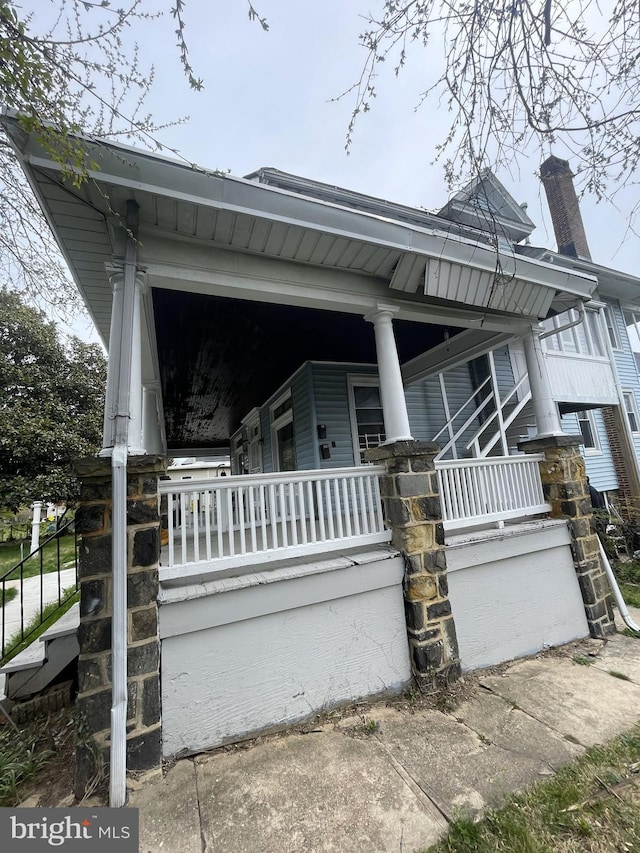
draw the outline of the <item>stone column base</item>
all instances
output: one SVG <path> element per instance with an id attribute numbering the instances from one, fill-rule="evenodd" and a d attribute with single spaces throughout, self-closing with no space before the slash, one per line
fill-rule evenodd
<path id="1" fill-rule="evenodd" d="M 392 531 L 392 543 L 404 556 L 406 569 L 404 585 L 406 623 L 413 673 L 418 680 L 442 684 L 454 682 L 460 677 L 460 661 L 454 621 L 449 600 L 441 506 L 434 458 L 440 447 L 432 442 L 400 441 L 366 451 L 368 461 L 386 463 L 387 475 L 382 477 L 380 484 L 386 520 Z"/>

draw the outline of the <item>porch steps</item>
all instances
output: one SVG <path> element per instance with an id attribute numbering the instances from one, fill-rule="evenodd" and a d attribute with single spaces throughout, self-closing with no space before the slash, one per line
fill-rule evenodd
<path id="1" fill-rule="evenodd" d="M 52 681 L 80 653 L 76 634 L 79 623 L 79 603 L 75 603 L 72 607 L 23 651 L 2 667 L 0 671 L 5 677 L 4 694 L 11 700 L 24 700 L 46 688 Z"/>

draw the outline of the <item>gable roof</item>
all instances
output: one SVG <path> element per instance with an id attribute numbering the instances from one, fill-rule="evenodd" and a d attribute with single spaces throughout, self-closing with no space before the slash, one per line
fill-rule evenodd
<path id="1" fill-rule="evenodd" d="M 536 226 L 526 213 L 526 204 L 519 204 L 489 169 L 485 169 L 461 190 L 455 194 L 439 212 L 439 216 L 450 220 L 485 232 L 496 233 L 498 237 L 518 242 L 529 237 Z"/>

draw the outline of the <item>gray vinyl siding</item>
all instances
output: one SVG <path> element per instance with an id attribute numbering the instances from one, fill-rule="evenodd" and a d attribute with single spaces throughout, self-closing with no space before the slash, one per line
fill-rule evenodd
<path id="1" fill-rule="evenodd" d="M 319 466 L 324 469 L 343 467 L 351 467 L 357 464 L 354 457 L 353 440 L 349 409 L 348 376 L 353 375 L 377 376 L 377 367 L 368 365 L 332 364 L 311 363 L 317 424 L 325 424 L 327 430 L 326 439 L 318 442 L 318 444 L 329 444 L 331 456 L 329 459 L 319 459 Z"/>
<path id="2" fill-rule="evenodd" d="M 624 321 L 624 316 L 618 301 L 606 300 L 609 309 L 613 315 L 621 344 L 621 349 L 613 352 L 621 389 L 625 391 L 630 391 L 635 395 L 636 409 L 640 413 L 640 382 L 635 357 L 630 344 Z M 637 457 L 640 458 L 640 435 L 633 433 L 633 440 Z"/>
<path id="3" fill-rule="evenodd" d="M 446 419 L 439 378 L 435 376 L 410 384 L 405 390 L 409 419 L 413 437 L 420 440 L 432 440 L 445 425 Z M 473 392 L 471 380 L 467 364 L 461 364 L 445 372 L 445 385 L 450 414 L 453 416 Z M 458 442 L 458 456 L 471 455 L 468 451 L 461 449 L 477 430 L 478 425 L 476 420 L 468 428 Z M 455 421 L 454 428 L 460 427 L 471 413 L 471 405 Z M 437 442 L 443 446 L 449 439 L 448 432 L 438 438 Z"/>
<path id="4" fill-rule="evenodd" d="M 296 466 L 298 470 L 310 470 L 317 467 L 314 453 L 315 445 L 314 436 L 315 426 L 312 422 L 312 405 L 311 386 L 307 378 L 311 367 L 308 362 L 302 369 L 296 373 L 291 384 L 293 407 L 293 417 L 296 454 Z"/>
<path id="5" fill-rule="evenodd" d="M 261 435 L 263 440 L 262 453 L 262 467 L 263 473 L 273 472 L 271 432 L 268 406 L 264 405 L 260 411 L 260 423 Z"/>
<path id="6" fill-rule="evenodd" d="M 495 350 L 493 354 L 497 382 L 501 398 L 505 398 L 512 389 L 515 383 L 511 361 L 508 349 L 505 345 L 505 347 Z"/>
<path id="7" fill-rule="evenodd" d="M 411 432 L 412 436 L 417 440 L 426 441 L 430 441 L 434 435 L 430 425 L 429 406 L 426 383 L 426 380 L 420 380 L 405 386 L 405 396 Z M 442 403 L 440 399 L 440 408 L 442 408 Z"/>
<path id="8" fill-rule="evenodd" d="M 298 470 L 308 470 L 316 467 L 312 430 L 312 411 L 311 386 L 309 381 L 310 365 L 305 364 L 283 385 L 266 402 L 260 409 L 260 425 L 263 442 L 262 449 L 262 469 L 264 473 L 274 472 L 274 457 L 273 453 L 270 409 L 274 402 L 291 388 L 296 460 L 296 465 Z"/>
<path id="9" fill-rule="evenodd" d="M 586 473 L 594 487 L 600 491 L 614 490 L 618 488 L 618 483 L 612 458 L 601 409 L 595 409 L 593 412 L 600 452 L 587 452 L 581 447 L 585 460 Z M 576 413 L 570 413 L 562 417 L 561 422 L 562 428 L 565 433 L 573 435 L 580 435 L 580 430 Z"/>

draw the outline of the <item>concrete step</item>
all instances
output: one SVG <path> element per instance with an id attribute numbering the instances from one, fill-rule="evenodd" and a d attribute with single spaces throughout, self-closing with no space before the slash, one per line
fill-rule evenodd
<path id="1" fill-rule="evenodd" d="M 79 604 L 76 603 L 61 617 L 22 652 L 2 667 L 0 672 L 6 675 L 4 693 L 11 699 L 24 699 L 44 689 L 79 653 L 76 631 L 79 624 Z"/>

